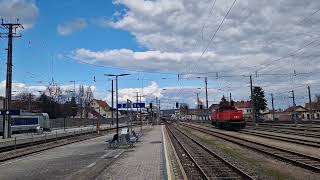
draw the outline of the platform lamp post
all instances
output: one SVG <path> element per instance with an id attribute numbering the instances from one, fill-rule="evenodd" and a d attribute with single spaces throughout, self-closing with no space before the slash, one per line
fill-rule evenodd
<path id="1" fill-rule="evenodd" d="M 116 129 L 118 141 L 119 141 L 119 124 L 118 109 L 118 77 L 130 75 L 130 74 L 125 73 L 123 74 L 105 74 L 105 76 L 114 77 L 116 78 Z"/>

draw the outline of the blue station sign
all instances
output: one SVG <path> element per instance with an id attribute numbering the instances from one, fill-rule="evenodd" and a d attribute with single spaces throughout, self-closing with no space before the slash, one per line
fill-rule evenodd
<path id="1" fill-rule="evenodd" d="M 20 110 L 0 110 L 0 115 L 20 115 Z"/>
<path id="2" fill-rule="evenodd" d="M 131 103 L 133 104 L 127 103 L 129 104 L 126 103 L 124 104 L 117 104 L 117 107 L 121 109 L 122 108 L 132 108 L 130 107 L 135 108 L 144 108 L 145 107 L 145 103 Z"/>

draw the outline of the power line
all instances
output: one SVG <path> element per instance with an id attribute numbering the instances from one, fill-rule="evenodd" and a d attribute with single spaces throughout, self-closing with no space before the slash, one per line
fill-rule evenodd
<path id="1" fill-rule="evenodd" d="M 234 0 L 231 6 L 222 20 L 218 27 L 214 33 L 211 37 L 208 43 L 207 44 L 207 45 L 203 51 L 200 57 L 200 58 L 205 54 L 209 47 L 211 43 L 211 42 L 214 38 L 224 22 L 226 18 L 235 4 L 237 0 Z"/>
<path id="2" fill-rule="evenodd" d="M 66 59 L 74 62 L 74 61 L 89 65 L 96 67 L 104 68 L 115 69 L 127 71 L 137 72 L 141 72 L 153 74 L 172 74 L 176 75 L 178 73 L 162 72 L 150 70 L 138 70 L 126 68 L 112 67 L 113 66 L 99 65 L 90 63 L 77 59 L 75 59 L 75 58 L 64 55 L 62 56 L 66 58 Z"/>
<path id="3" fill-rule="evenodd" d="M 207 18 L 205 19 L 202 27 L 202 42 L 204 42 L 204 31 L 206 24 L 206 19 L 208 19 L 211 14 L 212 14 L 214 7 L 216 3 L 216 0 L 214 0 L 209 12 Z"/>

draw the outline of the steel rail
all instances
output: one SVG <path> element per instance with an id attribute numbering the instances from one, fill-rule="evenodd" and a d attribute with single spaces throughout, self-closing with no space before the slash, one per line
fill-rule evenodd
<path id="1" fill-rule="evenodd" d="M 262 153 L 269 155 L 273 157 L 290 163 L 303 168 L 313 171 L 317 173 L 320 173 L 320 158 L 311 156 L 304 154 L 277 147 L 264 144 L 253 141 L 238 137 L 223 133 L 192 125 L 188 124 L 181 124 L 181 126 L 184 126 L 189 128 L 195 130 L 202 132 L 206 134 L 214 136 L 227 141 L 256 151 Z"/>
<path id="2" fill-rule="evenodd" d="M 242 130 L 237 132 L 239 132 L 239 133 L 251 135 L 265 138 L 277 140 L 293 143 L 302 145 L 309 146 L 313 147 L 320 148 L 320 141 L 315 141 L 303 139 L 294 138 L 290 137 L 286 137 L 272 134 L 268 134 L 259 132 L 254 132 L 247 130 Z"/>
<path id="3" fill-rule="evenodd" d="M 228 170 L 233 173 L 234 173 L 243 179 L 253 179 L 253 178 L 223 158 L 195 139 L 191 137 L 187 134 L 179 129 L 175 127 L 172 127 L 184 137 L 191 141 L 192 142 L 199 147 L 204 151 L 210 154 L 213 159 L 225 165 L 225 167 L 220 167 L 220 169 Z M 185 150 L 188 154 L 193 160 L 197 167 L 201 169 L 201 165 L 199 165 L 197 161 L 192 155 L 192 153 L 187 150 L 187 149 L 179 139 L 177 136 L 177 133 L 173 133 L 171 129 L 169 128 L 168 128 L 173 137 L 174 137 Z M 210 179 L 211 176 L 210 175 L 206 175 L 204 176 L 208 179 Z M 229 178 L 227 177 L 213 177 L 216 178 Z M 211 158 L 209 157 L 205 157 L 206 159 L 205 161 L 208 161 L 208 158 Z M 200 170 L 205 174 L 207 173 L 203 170 Z M 187 144 L 188 144 L 191 146 L 188 142 Z"/>

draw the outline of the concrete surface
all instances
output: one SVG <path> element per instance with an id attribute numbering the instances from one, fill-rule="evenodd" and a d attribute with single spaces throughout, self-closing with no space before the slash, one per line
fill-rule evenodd
<path id="1" fill-rule="evenodd" d="M 79 172 L 83 171 L 87 172 L 89 177 L 95 177 L 92 175 L 98 175 L 97 173 L 106 167 L 114 158 L 112 157 L 118 157 L 122 150 L 116 149 L 108 149 L 105 140 L 112 138 L 113 134 L 104 136 L 68 145 L 56 148 L 27 156 L 9 161 L 0 164 L 0 180 L 8 180 L 45 179 L 78 179 Z"/>
<path id="2" fill-rule="evenodd" d="M 156 126 L 151 126 L 144 130 L 143 136 L 140 140 L 141 142 L 137 143 L 134 148 L 130 149 L 123 153 L 119 159 L 110 166 L 103 171 L 96 179 L 97 180 L 112 179 L 117 180 L 121 179 L 122 180 L 130 179 L 131 180 L 153 180 L 164 179 L 166 176 L 164 169 L 166 169 L 164 165 L 163 139 L 162 132 L 162 125 Z"/>

